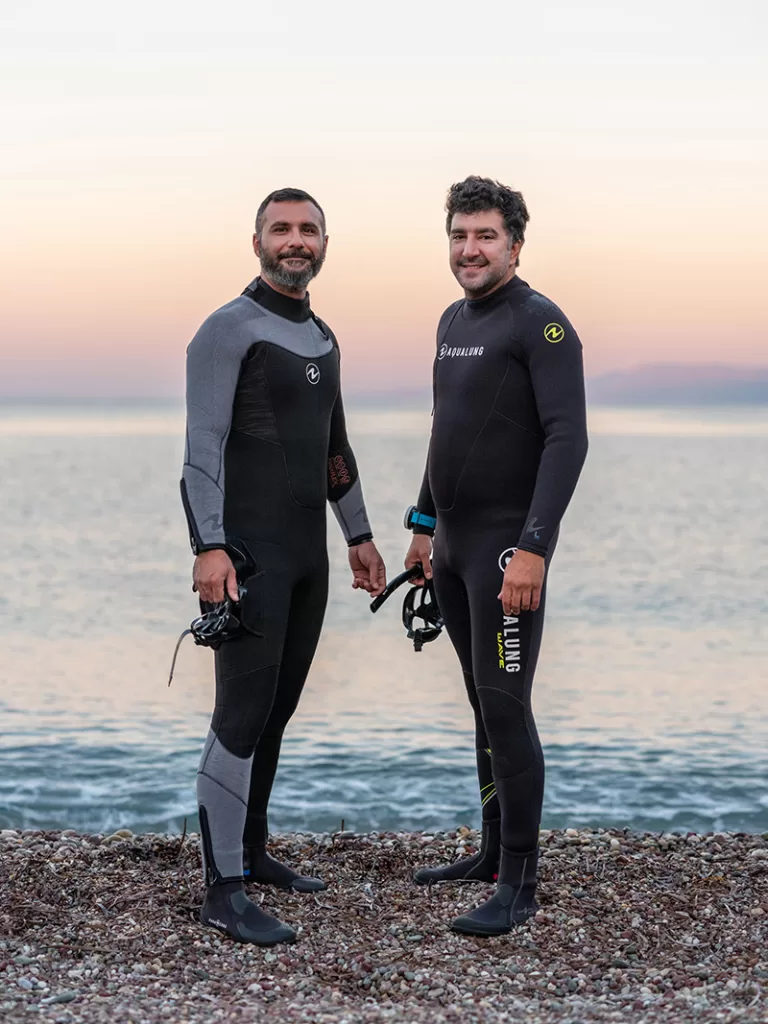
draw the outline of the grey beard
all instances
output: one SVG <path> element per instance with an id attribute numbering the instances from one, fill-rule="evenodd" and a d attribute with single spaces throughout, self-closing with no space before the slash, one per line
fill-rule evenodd
<path id="1" fill-rule="evenodd" d="M 308 266 L 301 270 L 292 270 L 285 266 L 285 260 L 278 258 L 274 259 L 263 252 L 260 257 L 262 272 L 278 285 L 287 289 L 298 291 L 304 290 L 312 279 L 317 276 L 325 260 L 322 256 L 312 260 Z"/>

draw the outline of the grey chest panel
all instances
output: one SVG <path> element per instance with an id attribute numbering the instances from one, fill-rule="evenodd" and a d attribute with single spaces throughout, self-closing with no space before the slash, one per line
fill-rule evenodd
<path id="1" fill-rule="evenodd" d="M 263 308 L 245 296 L 240 296 L 219 311 L 225 314 L 240 328 L 237 332 L 242 355 L 255 343 L 264 342 L 278 346 L 296 355 L 309 358 L 325 356 L 334 348 L 331 338 L 325 335 L 315 320 L 311 318 L 302 322 L 295 322 L 279 316 Z"/>

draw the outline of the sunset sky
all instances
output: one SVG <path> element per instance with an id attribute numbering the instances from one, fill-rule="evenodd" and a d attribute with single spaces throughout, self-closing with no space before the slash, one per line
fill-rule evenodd
<path id="1" fill-rule="evenodd" d="M 437 317 L 460 293 L 448 269 L 443 207 L 446 187 L 471 172 L 489 175 L 522 190 L 532 212 L 520 275 L 561 305 L 582 336 L 590 375 L 656 361 L 767 364 L 768 109 L 768 7 L 763 0 L 615 0 L 600 2 L 392 2 L 376 7 L 346 0 L 279 2 L 136 0 L 125 6 L 83 1 L 5 0 L 0 9 L 0 113 L 1 395 L 180 395 L 185 346 L 207 314 L 241 291 L 259 269 L 250 247 L 253 217 L 261 197 L 274 188 L 292 184 L 313 192 L 325 207 L 331 239 L 327 263 L 312 289 L 313 306 L 334 328 L 343 346 L 346 387 L 356 390 L 427 386 Z"/>

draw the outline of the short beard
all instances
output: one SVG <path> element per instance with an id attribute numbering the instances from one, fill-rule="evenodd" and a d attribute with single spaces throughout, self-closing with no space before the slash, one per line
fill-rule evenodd
<path id="1" fill-rule="evenodd" d="M 319 273 L 324 261 L 324 255 L 315 258 L 311 256 L 309 265 L 300 270 L 292 270 L 285 266 L 284 258 L 272 256 L 262 251 L 259 257 L 261 265 L 262 273 L 277 285 L 291 291 L 303 291 L 314 277 Z M 307 253 L 301 253 L 302 257 Z"/>
<path id="2" fill-rule="evenodd" d="M 466 293 L 473 298 L 481 298 L 487 293 L 493 290 L 503 280 L 509 269 L 508 265 L 498 270 L 493 270 L 481 285 L 471 288 L 462 285 Z M 510 239 L 507 251 L 510 255 L 513 243 L 514 242 Z"/>
<path id="3" fill-rule="evenodd" d="M 506 267 L 501 269 L 492 271 L 485 279 L 482 284 L 478 284 L 474 287 L 462 286 L 468 295 L 474 297 L 481 297 L 492 290 L 501 282 L 509 269 Z"/>

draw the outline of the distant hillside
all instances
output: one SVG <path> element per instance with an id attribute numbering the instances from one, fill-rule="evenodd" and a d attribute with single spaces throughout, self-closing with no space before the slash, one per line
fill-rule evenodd
<path id="1" fill-rule="evenodd" d="M 648 405 L 768 404 L 768 367 L 745 367 L 716 364 L 695 365 L 673 364 L 652 364 L 625 371 L 606 374 L 589 380 L 586 387 L 589 401 L 596 404 Z"/>

